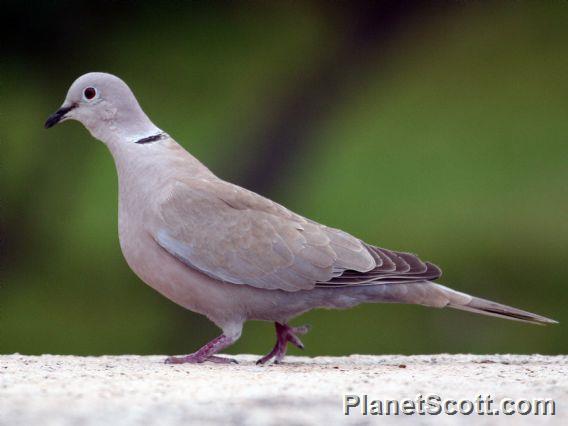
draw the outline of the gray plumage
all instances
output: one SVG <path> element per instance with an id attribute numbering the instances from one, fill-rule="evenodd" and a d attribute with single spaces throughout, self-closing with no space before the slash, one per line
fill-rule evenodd
<path id="1" fill-rule="evenodd" d="M 272 352 L 260 361 L 265 362 L 273 356 L 278 362 L 284 355 L 287 342 L 302 346 L 297 336 L 308 330 L 285 325 L 290 319 L 313 308 L 348 308 L 364 302 L 407 303 L 441 308 L 447 307 L 540 324 L 555 322 L 548 318 L 464 294 L 432 282 L 441 276 L 440 268 L 409 253 L 397 252 L 371 245 L 345 232 L 311 221 L 264 197 L 220 179 L 151 122 L 141 109 L 127 85 L 115 76 L 102 73 L 88 73 L 74 82 L 61 109 L 48 119 L 46 128 L 66 119 L 77 119 L 96 137 L 107 145 L 114 158 L 119 177 L 119 236 L 123 253 L 129 265 L 142 280 L 178 304 L 205 315 L 223 330 L 223 334 L 195 353 L 182 358 L 170 357 L 169 362 L 227 361 L 213 354 L 237 340 L 246 320 L 268 320 L 276 322 L 278 341 Z"/>

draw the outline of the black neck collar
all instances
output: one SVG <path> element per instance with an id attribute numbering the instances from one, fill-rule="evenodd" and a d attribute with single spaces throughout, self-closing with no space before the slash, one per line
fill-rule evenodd
<path id="1" fill-rule="evenodd" d="M 135 143 L 140 144 L 144 144 L 151 143 L 164 139 L 167 135 L 163 132 L 162 132 L 157 133 L 157 134 L 142 138 L 135 141 Z"/>

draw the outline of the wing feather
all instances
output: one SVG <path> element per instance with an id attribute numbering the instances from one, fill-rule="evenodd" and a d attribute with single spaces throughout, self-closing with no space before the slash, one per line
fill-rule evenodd
<path id="1" fill-rule="evenodd" d="M 156 243 L 187 265 L 221 281 L 237 284 L 245 284 L 261 288 L 294 291 L 314 288 L 317 283 L 326 282 L 347 270 L 357 271 L 363 273 L 377 267 L 376 256 L 358 239 L 344 232 L 312 222 L 259 195 L 218 179 L 186 179 L 172 184 L 157 205 L 158 221 L 150 228 Z"/>
<path id="2" fill-rule="evenodd" d="M 389 283 L 409 283 L 433 280 L 441 276 L 441 270 L 434 264 L 422 261 L 415 254 L 393 251 L 369 245 L 343 231 L 327 227 L 306 219 L 259 195 L 218 179 L 188 179 L 175 182 L 164 195 L 157 205 L 159 221 L 152 226 L 152 234 L 157 243 L 183 263 L 216 279 L 233 284 L 248 285 L 260 288 L 293 291 L 311 289 L 317 286 L 331 288 L 358 285 L 373 285 Z"/>

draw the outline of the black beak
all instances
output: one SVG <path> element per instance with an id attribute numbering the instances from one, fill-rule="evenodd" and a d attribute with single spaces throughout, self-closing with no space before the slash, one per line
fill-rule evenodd
<path id="1" fill-rule="evenodd" d="M 68 112 L 76 107 L 76 105 L 74 105 L 67 107 L 63 107 L 58 110 L 53 114 L 49 116 L 44 125 L 46 129 L 48 129 L 52 127 L 62 120 Z"/>

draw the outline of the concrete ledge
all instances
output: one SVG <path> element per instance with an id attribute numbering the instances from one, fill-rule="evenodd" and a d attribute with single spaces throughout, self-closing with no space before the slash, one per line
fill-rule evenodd
<path id="1" fill-rule="evenodd" d="M 410 356 L 288 357 L 283 365 L 255 366 L 256 355 L 236 355 L 239 365 L 163 365 L 164 356 L 118 356 L 84 357 L 47 355 L 29 356 L 15 355 L 0 355 L 0 425 L 152 425 L 189 424 L 299 424 L 344 423 L 355 424 L 380 422 L 384 424 L 413 422 L 439 424 L 476 421 L 483 424 L 531 422 L 568 424 L 568 356 L 470 355 L 434 355 Z M 360 408 L 352 409 L 350 417 L 343 414 L 344 394 L 368 395 L 370 399 L 415 399 L 417 394 L 437 394 L 443 399 L 475 399 L 480 395 L 492 395 L 497 402 L 504 397 L 516 399 L 553 398 L 556 403 L 556 416 L 521 416 L 435 415 L 363 416 Z"/>

